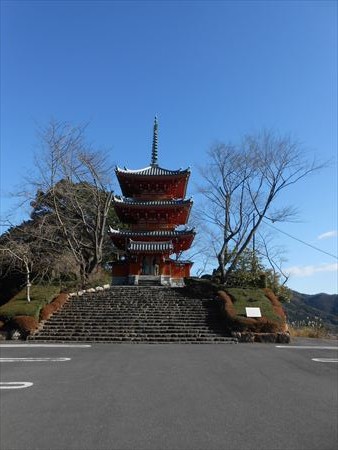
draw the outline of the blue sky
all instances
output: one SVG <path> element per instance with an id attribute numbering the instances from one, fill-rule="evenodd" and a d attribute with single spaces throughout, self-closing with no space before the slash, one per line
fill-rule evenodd
<path id="1" fill-rule="evenodd" d="M 331 166 L 302 182 L 285 195 L 284 200 L 299 207 L 301 222 L 279 225 L 280 229 L 330 253 L 337 254 L 337 4 L 333 1 L 148 1 L 1 1 L 1 207 L 3 215 L 16 204 L 9 194 L 17 189 L 25 175 L 34 171 L 34 154 L 37 144 L 36 129 L 53 118 L 76 123 L 89 121 L 88 138 L 100 147 L 108 148 L 114 163 L 132 168 L 144 167 L 149 164 L 153 116 L 158 113 L 160 125 L 159 146 L 159 161 L 162 166 L 173 168 L 192 166 L 190 190 L 192 194 L 198 179 L 197 166 L 205 163 L 207 150 L 214 141 L 238 141 L 243 134 L 271 128 L 282 133 L 291 133 L 319 158 L 332 161 Z M 305 293 L 337 293 L 337 260 L 302 244 L 276 231 L 276 243 L 285 247 L 288 260 L 285 266 L 292 274 L 288 286 Z M 25 213 L 17 208 L 12 220 L 20 221 Z"/>

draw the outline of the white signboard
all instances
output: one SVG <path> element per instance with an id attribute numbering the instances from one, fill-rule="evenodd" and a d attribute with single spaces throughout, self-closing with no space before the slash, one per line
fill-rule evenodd
<path id="1" fill-rule="evenodd" d="M 258 307 L 246 307 L 246 316 L 249 317 L 262 317 L 260 308 Z"/>

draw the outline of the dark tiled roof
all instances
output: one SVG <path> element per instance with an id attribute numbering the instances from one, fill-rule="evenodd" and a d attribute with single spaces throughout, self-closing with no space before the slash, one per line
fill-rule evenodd
<path id="1" fill-rule="evenodd" d="M 187 205 L 192 204 L 192 200 L 191 199 L 183 200 L 163 200 L 149 201 L 145 201 L 135 200 L 130 198 L 118 196 L 114 196 L 113 198 L 113 202 L 127 205 L 142 206 L 174 206 Z"/>
<path id="2" fill-rule="evenodd" d="M 115 170 L 117 174 L 124 174 L 140 176 L 169 176 L 186 174 L 190 173 L 190 169 L 188 168 L 186 169 L 172 170 L 161 168 L 155 164 L 142 169 L 135 170 L 125 169 L 127 168 L 122 169 L 118 167 L 117 166 Z"/>
<path id="3" fill-rule="evenodd" d="M 140 252 L 157 252 L 172 251 L 173 249 L 173 245 L 172 241 L 152 242 L 136 241 L 130 240 L 129 244 L 128 245 L 128 249 L 129 251 Z"/>
<path id="4" fill-rule="evenodd" d="M 195 233 L 194 229 L 176 230 L 166 230 L 144 231 L 139 231 L 121 230 L 117 230 L 110 227 L 109 229 L 109 233 L 112 234 L 119 234 L 120 236 L 129 237 L 133 236 L 138 237 L 170 237 L 170 238 L 184 235 L 189 234 L 195 234 Z"/>

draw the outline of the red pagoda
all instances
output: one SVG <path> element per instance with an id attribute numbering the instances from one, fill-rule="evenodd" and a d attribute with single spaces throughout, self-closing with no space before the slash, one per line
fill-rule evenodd
<path id="1" fill-rule="evenodd" d="M 170 170 L 162 168 L 158 165 L 158 124 L 155 116 L 153 135 L 151 162 L 150 166 L 139 170 L 132 170 L 116 168 L 116 174 L 123 196 L 114 196 L 113 202 L 116 213 L 121 222 L 129 226 L 127 230 L 118 230 L 110 228 L 110 236 L 115 247 L 118 258 L 112 265 L 112 283 L 136 285 L 151 281 L 162 285 L 179 286 L 184 286 L 184 277 L 189 277 L 192 262 L 180 260 L 181 253 L 190 248 L 195 235 L 194 230 L 183 227 L 187 222 L 193 202 L 185 199 L 190 170 Z"/>

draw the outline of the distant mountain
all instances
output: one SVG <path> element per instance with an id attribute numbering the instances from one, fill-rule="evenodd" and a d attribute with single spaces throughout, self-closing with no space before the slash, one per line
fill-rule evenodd
<path id="1" fill-rule="evenodd" d="M 333 293 L 333 295 L 322 293 L 312 295 L 304 294 L 294 291 L 292 291 L 293 295 L 290 303 L 282 304 L 287 315 L 289 322 L 307 320 L 307 318 L 313 319 L 314 317 L 318 317 L 322 319 L 327 328 L 331 329 L 333 331 L 338 332 L 338 295 Z"/>

